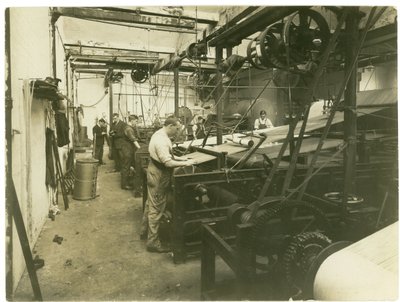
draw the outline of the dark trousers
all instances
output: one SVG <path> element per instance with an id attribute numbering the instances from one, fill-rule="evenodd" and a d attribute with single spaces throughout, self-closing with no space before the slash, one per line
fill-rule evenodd
<path id="1" fill-rule="evenodd" d="M 120 171 L 121 167 L 119 151 L 119 149 L 116 149 L 114 145 L 112 148 L 112 157 L 114 161 L 115 166 L 115 170 Z"/>
<path id="2" fill-rule="evenodd" d="M 126 143 L 128 144 L 124 144 L 118 149 L 117 149 L 120 162 L 121 181 L 121 185 L 122 187 L 126 185 L 128 185 L 129 179 L 128 181 L 130 168 L 134 163 L 133 159 L 134 153 L 134 148 L 132 144 L 130 143 Z"/>
<path id="3" fill-rule="evenodd" d="M 101 165 L 103 162 L 103 154 L 104 150 L 103 145 L 96 145 L 95 147 L 95 151 L 94 158 L 100 161 L 99 162 Z"/>

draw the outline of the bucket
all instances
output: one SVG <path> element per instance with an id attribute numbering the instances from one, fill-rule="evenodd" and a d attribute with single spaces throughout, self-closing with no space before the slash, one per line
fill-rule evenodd
<path id="1" fill-rule="evenodd" d="M 73 194 L 73 199 L 82 200 L 87 200 L 95 198 L 96 196 L 97 175 L 98 169 L 98 160 L 88 158 L 90 159 L 80 159 L 76 161 L 75 170 L 75 178 Z"/>

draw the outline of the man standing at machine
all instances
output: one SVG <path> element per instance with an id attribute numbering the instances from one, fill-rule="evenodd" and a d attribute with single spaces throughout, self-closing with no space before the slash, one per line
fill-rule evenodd
<path id="1" fill-rule="evenodd" d="M 181 128 L 181 122 L 175 117 L 171 116 L 166 119 L 163 127 L 154 133 L 151 138 L 149 145 L 150 162 L 147 171 L 147 185 L 148 195 L 143 216 L 141 235 L 141 239 L 145 239 L 147 234 L 147 251 L 152 252 L 157 252 L 162 253 L 170 250 L 161 244 L 159 237 L 159 229 L 160 221 L 165 211 L 167 202 L 168 194 L 171 188 L 171 179 L 174 167 L 190 166 L 196 163 L 192 160 L 185 159 L 173 155 L 172 150 L 172 143 L 170 138 L 175 136 Z"/>
<path id="2" fill-rule="evenodd" d="M 113 129 L 110 134 L 112 135 L 113 141 L 113 146 L 115 146 L 115 150 L 114 159 L 118 158 L 118 160 L 121 176 L 121 188 L 127 190 L 133 189 L 129 184 L 129 173 L 133 155 L 134 151 L 134 144 L 136 148 L 140 148 L 138 142 L 138 138 L 134 136 L 132 127 L 120 120 L 118 114 L 113 114 Z"/>
<path id="3" fill-rule="evenodd" d="M 93 145 L 94 149 L 94 153 L 93 157 L 98 160 L 100 165 L 103 165 L 103 155 L 104 141 L 107 135 L 106 127 L 106 121 L 102 118 L 98 120 L 98 124 L 95 125 L 92 130 L 93 132 L 93 141 L 94 139 Z"/>
<path id="4" fill-rule="evenodd" d="M 125 135 L 127 139 L 131 144 L 132 149 L 131 147 L 132 152 L 130 154 L 129 163 L 129 167 L 131 170 L 131 168 L 135 169 L 136 165 L 135 163 L 135 159 L 136 151 L 141 148 L 140 147 L 139 143 L 140 139 L 140 134 L 137 125 L 139 119 L 137 115 L 130 115 L 128 118 L 128 123 L 130 127 L 125 128 Z M 129 186 L 130 181 L 127 181 L 127 185 Z"/>
<path id="5" fill-rule="evenodd" d="M 126 124 L 122 121 L 121 121 L 118 113 L 114 113 L 113 116 L 112 125 L 110 126 L 110 130 L 109 135 L 111 139 L 111 144 L 110 151 L 112 155 L 111 159 L 112 157 L 113 161 L 114 159 L 115 171 L 119 172 L 121 168 L 120 165 L 120 161 L 118 149 L 120 144 L 119 141 L 122 137 L 122 130 L 121 130 Z M 119 136 L 115 136 L 117 132 L 119 132 Z"/>
<path id="6" fill-rule="evenodd" d="M 205 131 L 205 121 L 203 117 L 199 116 L 197 119 L 197 123 L 194 125 L 193 126 L 193 133 L 194 139 L 200 139 L 204 138 L 206 134 Z"/>
<path id="7" fill-rule="evenodd" d="M 261 110 L 260 112 L 260 116 L 259 118 L 255 120 L 254 127 L 255 130 L 270 128 L 272 128 L 274 127 L 271 121 L 271 120 L 266 117 L 266 112 L 265 110 Z"/>

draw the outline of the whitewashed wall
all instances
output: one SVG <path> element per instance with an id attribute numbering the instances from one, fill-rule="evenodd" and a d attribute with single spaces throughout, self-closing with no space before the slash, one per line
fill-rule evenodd
<path id="1" fill-rule="evenodd" d="M 119 112 L 121 117 L 126 117 L 129 113 L 141 116 L 142 112 L 141 101 L 143 104 L 143 111 L 146 121 L 146 125 L 150 126 L 154 118 L 154 114 L 158 114 L 161 118 L 174 113 L 174 85 L 172 72 L 164 72 L 166 73 L 153 76 L 149 80 L 142 84 L 133 83 L 130 77 L 129 73 L 124 73 L 124 77 L 121 82 L 113 84 L 113 112 Z M 92 129 L 96 119 L 105 115 L 108 123 L 109 113 L 110 93 L 104 96 L 105 90 L 103 77 L 98 75 L 88 74 L 81 74 L 77 83 L 77 94 L 76 105 L 82 105 L 84 113 L 83 126 L 87 127 L 88 138 L 92 140 Z M 196 96 L 193 90 L 184 88 L 187 86 L 187 75 L 181 74 L 179 86 L 179 106 L 185 106 L 189 108 L 196 108 Z M 194 114 L 205 111 L 200 108 L 197 110 L 192 110 Z M 158 92 L 157 94 L 150 88 L 157 86 Z"/>
<path id="2" fill-rule="evenodd" d="M 23 89 L 23 80 L 36 78 L 43 79 L 52 75 L 51 62 L 51 48 L 49 10 L 43 6 L 34 8 L 11 8 L 10 12 L 11 76 L 12 83 L 11 87 L 13 103 L 12 118 L 13 137 L 12 142 L 12 163 L 13 177 L 31 248 L 34 246 L 47 217 L 50 198 L 45 183 L 45 168 L 46 164 L 45 157 L 45 108 L 50 103 L 46 100 L 33 99 L 30 103 L 24 98 Z M 13 283 L 15 289 L 25 268 L 25 264 L 18 236 L 14 224 L 13 241 Z M 63 66 L 63 50 L 57 57 L 57 63 L 59 71 L 57 75 L 65 85 Z"/>

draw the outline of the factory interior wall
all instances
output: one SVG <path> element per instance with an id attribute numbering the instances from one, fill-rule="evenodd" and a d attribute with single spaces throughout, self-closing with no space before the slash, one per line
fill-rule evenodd
<path id="1" fill-rule="evenodd" d="M 95 118 L 102 118 L 104 113 L 107 123 L 109 122 L 109 99 L 110 95 L 108 94 L 105 95 L 106 88 L 104 86 L 104 77 L 97 75 L 89 75 L 82 75 L 78 81 L 76 81 L 77 85 L 76 89 L 77 94 L 76 106 L 82 105 L 84 116 L 82 125 L 87 128 L 88 139 L 93 139 L 92 130 L 95 124 Z"/>
<path id="2" fill-rule="evenodd" d="M 376 66 L 366 67 L 358 69 L 361 74 L 360 85 L 360 91 L 390 88 L 397 87 L 397 81 L 398 83 L 397 74 L 397 65 L 392 62 L 389 62 L 384 64 Z"/>
<path id="3" fill-rule="evenodd" d="M 273 82 L 271 82 L 248 114 L 250 125 L 252 125 L 262 109 L 267 110 L 267 115 L 271 120 L 275 126 L 283 125 L 286 119 L 287 113 L 286 103 L 288 98 L 287 89 L 277 88 Z M 390 63 L 387 63 L 369 68 L 359 68 L 359 91 L 367 90 L 391 88 L 397 86 L 397 64 Z M 241 89 L 237 92 L 232 88 L 230 96 L 224 105 L 224 115 L 230 115 L 237 113 L 244 114 L 247 108 L 258 95 L 262 88 L 257 87 L 253 89 Z M 341 82 L 344 76 L 343 71 L 338 71 L 327 75 L 323 75 L 316 90 L 315 95 L 316 99 L 322 100 L 331 98 L 337 94 L 340 88 Z M 264 71 L 252 70 L 246 74 L 239 76 L 240 85 L 259 86 L 264 86 L 267 81 L 271 78 L 271 74 Z M 323 102 L 320 101 L 313 104 L 309 117 L 322 114 L 322 110 Z M 292 100 L 299 99 L 305 96 L 303 88 L 292 88 Z"/>
<path id="4" fill-rule="evenodd" d="M 23 79 L 45 78 L 52 75 L 51 70 L 51 59 L 43 60 L 43 58 L 51 58 L 49 28 L 49 17 L 48 8 L 10 8 L 10 37 L 11 51 L 10 55 L 11 65 L 11 89 L 13 102 L 12 119 L 13 136 L 12 141 L 12 164 L 13 178 L 31 248 L 33 247 L 44 224 L 48 211 L 48 195 L 45 183 L 44 171 L 45 163 L 45 146 L 44 107 L 47 101 L 33 100 L 30 104 L 25 101 L 23 90 Z M 25 263 L 15 225 L 13 224 L 12 264 L 13 268 L 13 288 L 15 289 L 25 268 Z"/>
<path id="5" fill-rule="evenodd" d="M 269 82 L 271 78 L 271 73 L 260 70 L 250 69 L 252 70 L 243 75 L 239 76 L 238 83 L 240 85 L 247 85 L 250 87 L 246 89 L 239 89 L 237 93 L 233 88 L 230 94 L 230 100 L 225 103 L 224 111 L 225 115 L 230 115 L 235 113 L 244 114 L 249 105 L 259 96 L 257 101 L 248 114 L 249 121 L 250 125 L 253 125 L 255 120 L 259 117 L 259 112 L 264 109 L 267 113 L 267 116 L 275 126 L 282 125 L 284 120 L 284 102 L 282 101 L 285 97 L 280 88 L 275 87 L 273 81 Z M 259 95 L 262 90 L 262 88 L 268 81 L 269 83 L 266 89 Z M 251 86 L 255 86 L 255 88 L 251 88 Z"/>
<path id="6" fill-rule="evenodd" d="M 147 126 L 151 125 L 156 115 L 162 118 L 174 114 L 174 102 L 175 94 L 174 90 L 173 73 L 169 72 L 154 76 L 151 81 L 147 80 L 144 84 L 133 83 L 128 73 L 124 73 L 124 77 L 120 83 L 114 83 L 112 88 L 113 94 L 113 112 L 118 112 L 123 119 L 130 114 L 135 114 L 142 117 L 141 101 L 143 104 L 143 112 L 145 116 Z M 104 76 L 83 75 L 78 78 L 76 92 L 77 97 L 76 104 L 77 106 L 81 105 L 84 112 L 83 126 L 87 128 L 87 134 L 89 139 L 93 139 L 92 130 L 96 118 L 105 117 L 108 123 L 109 119 L 109 113 L 110 93 L 105 95 Z M 193 89 L 188 88 L 187 81 L 187 75 L 182 73 L 179 77 L 179 107 L 187 107 L 191 109 L 192 117 L 200 115 L 205 116 L 211 111 L 201 107 L 201 102 Z M 157 93 L 150 89 L 157 85 Z M 139 97 L 139 93 L 144 94 Z"/>

